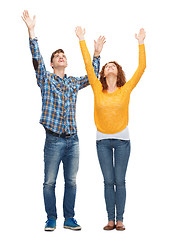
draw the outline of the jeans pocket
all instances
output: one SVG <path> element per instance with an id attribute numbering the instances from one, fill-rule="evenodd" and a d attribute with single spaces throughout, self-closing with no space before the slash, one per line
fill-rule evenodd
<path id="1" fill-rule="evenodd" d="M 50 143 L 54 143 L 58 142 L 59 138 L 60 137 L 55 136 L 52 134 L 46 133 L 46 142 Z"/>
<path id="2" fill-rule="evenodd" d="M 78 135 L 76 133 L 73 137 L 74 140 L 78 142 L 79 140 Z"/>

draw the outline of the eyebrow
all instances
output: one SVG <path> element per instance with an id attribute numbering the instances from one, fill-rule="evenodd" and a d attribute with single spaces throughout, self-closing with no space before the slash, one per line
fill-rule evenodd
<path id="1" fill-rule="evenodd" d="M 107 63 L 106 66 L 107 66 L 111 65 L 116 66 L 116 64 L 112 63 Z"/>
<path id="2" fill-rule="evenodd" d="M 53 56 L 59 56 L 60 53 L 57 53 Z M 65 57 L 66 59 L 66 55 L 65 54 L 61 54 Z"/>

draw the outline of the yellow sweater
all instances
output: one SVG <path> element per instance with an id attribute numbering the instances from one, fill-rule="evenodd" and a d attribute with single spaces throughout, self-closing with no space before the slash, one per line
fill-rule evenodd
<path id="1" fill-rule="evenodd" d="M 99 131 L 106 134 L 112 134 L 117 133 L 123 130 L 127 127 L 128 123 L 128 109 L 130 97 L 130 93 L 139 81 L 146 67 L 146 63 L 145 50 L 144 44 L 139 46 L 139 64 L 137 69 L 132 78 L 126 83 L 121 87 L 117 88 L 113 93 L 110 93 L 105 90 L 103 92 L 102 84 L 97 78 L 94 72 L 90 55 L 86 45 L 85 40 L 80 41 L 81 50 L 85 64 L 85 66 L 90 83 L 94 93 L 94 118 L 97 129 Z"/>

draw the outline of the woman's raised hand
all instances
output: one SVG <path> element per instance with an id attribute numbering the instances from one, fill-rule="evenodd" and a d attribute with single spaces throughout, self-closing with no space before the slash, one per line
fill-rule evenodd
<path id="1" fill-rule="evenodd" d="M 83 29 L 79 26 L 77 26 L 75 30 L 76 35 L 79 39 L 79 41 L 84 40 L 85 30 L 86 29 Z"/>
<path id="2" fill-rule="evenodd" d="M 141 28 L 138 35 L 136 34 L 135 33 L 135 37 L 138 41 L 139 45 L 144 44 L 144 40 L 146 36 L 146 33 L 144 29 L 142 28 Z"/>

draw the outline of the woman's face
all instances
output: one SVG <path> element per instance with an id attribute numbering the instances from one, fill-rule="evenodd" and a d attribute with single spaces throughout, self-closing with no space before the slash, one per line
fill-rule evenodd
<path id="1" fill-rule="evenodd" d="M 106 77 L 110 74 L 112 74 L 116 76 L 117 77 L 118 72 L 117 65 L 116 67 L 115 63 L 107 63 L 104 69 L 104 77 Z"/>

